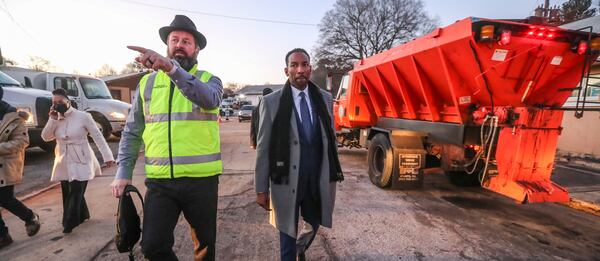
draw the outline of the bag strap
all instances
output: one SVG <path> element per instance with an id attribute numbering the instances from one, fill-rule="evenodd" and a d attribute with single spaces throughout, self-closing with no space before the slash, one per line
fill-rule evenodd
<path id="1" fill-rule="evenodd" d="M 123 193 L 135 192 L 138 196 L 141 202 L 142 206 L 143 209 L 144 205 L 144 201 L 142 196 L 138 189 L 135 186 L 131 185 L 126 185 L 126 187 L 124 189 Z"/>
<path id="2" fill-rule="evenodd" d="M 133 192 L 135 192 L 138 196 L 140 200 L 142 205 L 142 210 L 144 207 L 144 203 L 143 198 L 141 195 L 141 194 L 135 186 L 131 185 L 126 185 L 125 189 L 124 187 L 123 195 L 126 193 Z M 120 198 L 119 196 L 119 202 L 117 208 L 117 217 L 121 216 L 120 215 L 120 208 L 123 196 L 121 196 Z M 119 222 L 117 222 L 117 231 L 120 231 L 119 224 Z"/>

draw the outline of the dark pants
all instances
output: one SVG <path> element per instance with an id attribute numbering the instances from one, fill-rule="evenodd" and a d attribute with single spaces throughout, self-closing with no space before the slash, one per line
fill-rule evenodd
<path id="1" fill-rule="evenodd" d="M 87 185 L 87 181 L 79 181 L 76 180 L 72 181 L 61 181 L 61 185 L 63 204 L 63 218 L 62 220 L 63 228 L 67 229 L 71 229 L 76 227 L 90 217 L 89 211 L 84 196 Z"/>
<path id="2" fill-rule="evenodd" d="M 141 246 L 145 257 L 151 261 L 158 260 L 164 261 L 173 260 L 178 260 L 172 249 L 174 242 L 173 232 L 181 212 L 190 225 L 194 247 L 194 260 L 215 260 L 216 222 L 219 177 L 217 176 L 202 178 L 151 179 L 146 179 L 145 184 L 147 189 L 145 197 L 144 215 Z"/>
<path id="3" fill-rule="evenodd" d="M 295 212 L 296 225 L 298 222 L 298 213 L 299 211 L 305 223 L 304 229 L 297 233 L 299 238 L 294 238 L 280 231 L 280 251 L 281 261 L 292 261 L 296 259 L 298 253 L 304 253 L 312 243 L 319 227 L 320 219 L 320 206 L 319 202 L 309 195 L 306 195 L 302 201 L 296 204 Z"/>
<path id="4" fill-rule="evenodd" d="M 28 208 L 20 201 L 15 198 L 14 193 L 14 186 L 10 186 L 0 187 L 0 207 L 4 208 L 18 217 L 25 222 L 30 221 L 33 217 L 33 212 Z M 5 237 L 8 233 L 8 229 L 5 224 L 0 213 L 0 237 Z"/>

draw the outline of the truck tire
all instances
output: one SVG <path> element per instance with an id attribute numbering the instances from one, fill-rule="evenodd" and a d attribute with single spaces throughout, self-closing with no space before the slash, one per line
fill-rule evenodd
<path id="1" fill-rule="evenodd" d="M 56 146 L 56 142 L 52 141 L 50 142 L 45 142 L 38 145 L 38 147 L 45 151 L 47 153 L 54 153 L 55 148 Z"/>
<path id="2" fill-rule="evenodd" d="M 379 133 L 371 141 L 368 150 L 368 171 L 371 182 L 379 188 L 384 188 L 389 187 L 393 171 L 394 159 L 391 143 L 386 135 Z"/>
<path id="3" fill-rule="evenodd" d="M 105 139 L 106 141 L 110 137 L 112 130 L 112 128 L 108 120 L 103 116 L 96 113 L 92 113 L 92 117 L 96 123 L 100 131 Z"/>
<path id="4" fill-rule="evenodd" d="M 445 173 L 451 183 L 457 186 L 462 187 L 475 187 L 480 186 L 479 180 L 479 176 L 477 173 L 469 174 L 467 172 L 463 171 L 446 171 L 443 173 Z"/>

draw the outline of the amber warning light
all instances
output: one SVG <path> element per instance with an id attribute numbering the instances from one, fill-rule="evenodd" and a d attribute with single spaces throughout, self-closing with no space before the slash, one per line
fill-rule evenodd
<path id="1" fill-rule="evenodd" d="M 590 45 L 590 49 L 594 51 L 599 51 L 600 49 L 600 37 L 596 37 L 598 38 L 594 38 L 591 42 Z"/>
<path id="2" fill-rule="evenodd" d="M 490 41 L 494 39 L 494 26 L 492 25 L 486 25 L 481 27 L 480 36 L 480 40 L 483 41 Z"/>

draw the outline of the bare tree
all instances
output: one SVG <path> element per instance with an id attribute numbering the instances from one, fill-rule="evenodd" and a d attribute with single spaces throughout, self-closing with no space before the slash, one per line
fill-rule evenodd
<path id="1" fill-rule="evenodd" d="M 101 77 L 115 75 L 117 74 L 116 70 L 111 66 L 107 64 L 105 64 L 93 74 L 96 77 Z"/>
<path id="2" fill-rule="evenodd" d="M 235 96 L 235 92 L 240 89 L 242 88 L 242 84 L 234 82 L 227 82 L 223 90 L 223 95 L 225 98 Z"/>
<path id="3" fill-rule="evenodd" d="M 598 13 L 598 9 L 592 8 L 592 0 L 570 0 L 562 4 L 561 13 L 562 13 L 561 18 L 561 24 L 564 24 L 594 16 Z"/>
<path id="4" fill-rule="evenodd" d="M 29 63 L 28 67 L 31 69 L 41 71 L 50 71 L 50 70 L 55 67 L 52 66 L 50 61 L 44 58 L 37 56 L 30 56 L 29 59 Z"/>
<path id="5" fill-rule="evenodd" d="M 352 66 L 344 60 L 338 57 L 336 60 L 332 60 L 329 58 L 322 58 L 314 63 L 313 64 L 313 72 L 311 75 L 311 81 L 321 88 L 331 91 L 332 94 L 336 94 L 341 81 L 341 77 L 347 72 L 352 69 Z M 327 86 L 327 77 L 331 77 L 331 86 Z M 326 89 L 329 87 L 330 89 Z"/>
<path id="6" fill-rule="evenodd" d="M 228 82 L 225 84 L 225 88 L 228 89 L 233 90 L 234 92 L 240 89 L 241 89 L 242 85 L 242 84 L 234 82 Z"/>
<path id="7" fill-rule="evenodd" d="M 332 10 L 328 11 L 323 18 L 319 26 L 320 34 L 320 41 L 316 49 L 316 57 L 319 61 L 323 60 L 327 61 L 328 66 L 336 68 L 347 68 L 355 61 L 381 52 L 401 43 L 407 42 L 421 34 L 428 32 L 437 26 L 438 21 L 429 17 L 425 11 L 421 0 L 337 0 Z"/>
<path id="8" fill-rule="evenodd" d="M 121 74 L 124 74 L 133 73 L 146 71 L 145 67 L 143 67 L 140 63 L 136 62 L 132 62 L 125 65 L 125 67 L 121 70 Z"/>
<path id="9" fill-rule="evenodd" d="M 3 65 L 10 66 L 15 66 L 19 64 L 14 60 L 7 57 L 2 57 L 3 63 Z"/>
<path id="10" fill-rule="evenodd" d="M 224 88 L 223 91 L 223 97 L 230 97 L 235 96 L 235 91 L 233 89 L 229 88 Z"/>

